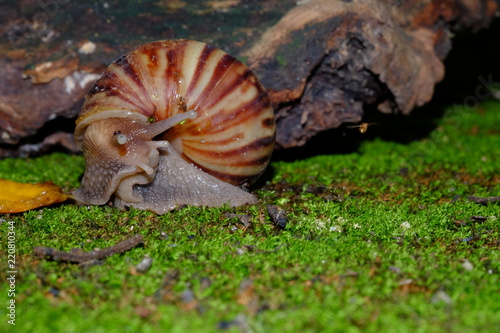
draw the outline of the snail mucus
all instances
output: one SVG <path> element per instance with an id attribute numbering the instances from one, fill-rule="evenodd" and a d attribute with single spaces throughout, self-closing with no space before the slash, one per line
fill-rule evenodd
<path id="1" fill-rule="evenodd" d="M 163 214 L 180 205 L 208 206 L 213 207 L 227 204 L 234 206 L 257 203 L 257 198 L 243 188 L 255 181 L 265 170 L 274 147 L 275 133 L 274 113 L 266 91 L 246 65 L 224 52 L 200 42 L 185 40 L 171 40 L 148 43 L 121 57 L 111 64 L 91 88 L 76 122 L 75 141 L 84 154 L 86 167 L 80 187 L 72 193 L 76 201 L 83 204 L 103 205 L 112 200 L 118 208 L 133 207 Z"/>

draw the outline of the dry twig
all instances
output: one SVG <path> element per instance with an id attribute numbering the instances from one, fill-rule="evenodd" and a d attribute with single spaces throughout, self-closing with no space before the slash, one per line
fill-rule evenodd
<path id="1" fill-rule="evenodd" d="M 96 250 L 88 252 L 68 252 L 62 251 L 49 247 L 34 247 L 34 255 L 38 257 L 56 261 L 63 261 L 75 263 L 81 263 L 93 260 L 100 260 L 112 255 L 125 252 L 144 242 L 143 235 L 138 234 L 113 246 L 100 250 Z"/>
<path id="2" fill-rule="evenodd" d="M 489 202 L 496 202 L 500 201 L 500 196 L 484 197 L 471 196 L 473 195 L 467 197 L 469 201 L 471 201 L 480 204 L 485 204 Z"/>

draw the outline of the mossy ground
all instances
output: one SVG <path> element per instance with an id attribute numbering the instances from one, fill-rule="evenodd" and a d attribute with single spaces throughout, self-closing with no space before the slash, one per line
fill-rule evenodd
<path id="1" fill-rule="evenodd" d="M 475 108 L 453 107 L 433 124 L 430 134 L 418 139 L 394 141 L 383 139 L 388 127 L 384 122 L 370 126 L 366 136 L 348 128 L 336 132 L 345 145 L 359 137 L 359 145 L 349 151 L 303 157 L 277 154 L 267 174 L 255 191 L 261 200 L 261 204 L 236 209 L 184 207 L 162 216 L 136 210 L 122 212 L 110 207 L 80 206 L 69 203 L 1 218 L 0 277 L 4 287 L 8 270 L 6 259 L 8 221 L 15 221 L 17 261 L 16 290 L 16 327 L 9 325 L 5 313 L 9 300 L 6 289 L 2 287 L 0 331 L 27 332 L 185 332 L 500 332 L 499 254 L 500 238 L 499 203 L 480 205 L 467 199 L 467 195 L 486 196 L 500 195 L 500 102 L 489 102 Z M 0 177 L 25 182 L 53 181 L 67 190 L 77 186 L 85 164 L 82 157 L 56 153 L 36 158 L 0 160 Z M 50 246 L 61 250 L 106 248 L 137 233 L 144 235 L 145 245 L 93 264 L 78 265 L 35 259 L 32 254 L 34 246 Z M 286 228 L 280 228 L 274 224 L 267 208 L 268 204 L 279 207 L 286 216 Z M 146 255 L 154 259 L 152 266 L 146 273 L 137 273 L 134 268 Z M 237 214 L 249 217 L 249 225 L 240 221 Z M 400 131 L 400 124 L 388 131 Z"/>

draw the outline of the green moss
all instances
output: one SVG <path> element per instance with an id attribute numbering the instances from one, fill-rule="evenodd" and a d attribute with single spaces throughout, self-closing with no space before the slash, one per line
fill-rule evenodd
<path id="1" fill-rule="evenodd" d="M 256 193 L 262 199 L 259 205 L 234 209 L 185 207 L 162 216 L 133 209 L 124 213 L 110 207 L 79 206 L 69 203 L 4 217 L 0 226 L 3 236 L 9 230 L 6 221 L 15 221 L 17 259 L 16 292 L 16 326 L 12 327 L 2 318 L 1 331 L 64 332 L 153 332 L 157 331 L 190 332 L 245 331 L 246 327 L 256 332 L 494 332 L 500 330 L 498 284 L 499 265 L 498 242 L 500 236 L 498 203 L 479 205 L 467 200 L 467 195 L 492 196 L 500 194 L 499 162 L 500 150 L 500 102 L 490 102 L 477 109 L 455 107 L 443 116 L 432 133 L 423 139 L 404 144 L 375 138 L 366 140 L 354 153 L 315 156 L 292 162 L 272 161 L 272 175 Z M 67 189 L 77 187 L 84 167 L 83 157 L 54 154 L 31 159 L 7 159 L 0 161 L 0 177 L 25 182 L 53 181 Z M 67 251 L 78 247 L 86 251 L 109 246 L 140 232 L 145 238 L 145 245 L 92 265 L 75 265 L 36 259 L 32 255 L 32 247 L 43 245 Z M 286 229 L 274 227 L 266 204 L 278 205 L 287 215 Z M 132 269 L 147 255 L 153 258 L 153 266 L 141 275 Z M 245 227 L 233 213 L 250 215 L 250 225 Z M 0 262 L 0 278 L 5 281 L 8 269 L 6 259 Z M 6 258 L 7 238 L 0 239 L 0 253 Z M 7 305 L 8 298 L 5 292 L 0 298 Z"/>
<path id="2" fill-rule="evenodd" d="M 284 57 L 280 55 L 277 55 L 276 58 L 277 63 L 278 61 L 279 66 L 286 66 L 287 63 Z"/>

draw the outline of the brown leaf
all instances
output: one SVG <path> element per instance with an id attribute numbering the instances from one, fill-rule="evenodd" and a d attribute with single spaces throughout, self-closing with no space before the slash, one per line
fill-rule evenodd
<path id="1" fill-rule="evenodd" d="M 46 206 L 64 201 L 69 198 L 69 194 L 63 192 L 61 188 L 51 182 L 32 184 L 18 183 L 10 180 L 0 179 L 0 213 L 15 213 L 22 212 L 33 209 Z"/>

